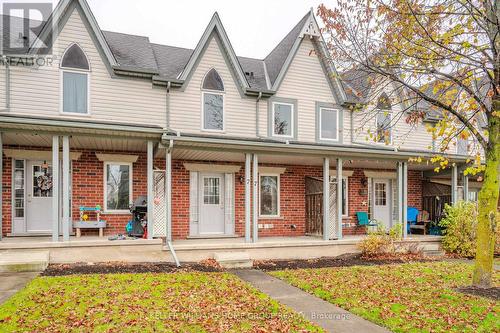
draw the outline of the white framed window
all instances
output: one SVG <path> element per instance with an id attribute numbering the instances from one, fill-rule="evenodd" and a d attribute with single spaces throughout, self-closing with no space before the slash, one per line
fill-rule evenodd
<path id="1" fill-rule="evenodd" d="M 469 145 L 469 141 L 470 140 L 459 137 L 457 137 L 456 146 L 456 153 L 459 155 L 468 155 Z"/>
<path id="2" fill-rule="evenodd" d="M 64 114 L 83 115 L 90 115 L 90 65 L 87 57 L 84 52 L 78 44 L 74 43 L 67 48 L 62 57 L 60 66 L 61 70 L 61 107 L 60 112 Z"/>
<path id="3" fill-rule="evenodd" d="M 319 110 L 319 140 L 335 141 L 339 141 L 339 110 L 337 109 L 328 108 L 320 107 Z"/>
<path id="4" fill-rule="evenodd" d="M 377 142 L 379 143 L 392 144 L 392 127 L 391 129 L 392 116 L 391 112 L 386 110 L 380 110 L 376 115 Z"/>
<path id="5" fill-rule="evenodd" d="M 202 124 L 201 129 L 204 131 L 208 131 L 223 132 L 225 129 L 225 116 L 224 112 L 225 106 L 224 96 L 225 98 L 224 84 L 222 79 L 216 70 L 212 67 L 206 74 L 202 82 Z"/>
<path id="6" fill-rule="evenodd" d="M 272 134 L 273 136 L 290 138 L 294 137 L 294 104 L 279 102 L 272 102 L 272 112 L 271 116 L 272 122 Z"/>
<path id="7" fill-rule="evenodd" d="M 276 217 L 280 217 L 280 174 L 259 174 L 259 199 L 260 205 L 259 212 L 259 216 L 269 218 Z"/>
<path id="8" fill-rule="evenodd" d="M 104 162 L 104 211 L 108 213 L 129 213 L 129 207 L 132 201 L 132 183 L 133 185 L 132 176 L 132 163 L 116 162 Z"/>
<path id="9" fill-rule="evenodd" d="M 349 216 L 349 212 L 348 187 L 348 177 L 346 176 L 342 176 L 342 215 L 343 217 L 347 217 Z M 336 176 L 329 177 L 331 182 L 336 182 Z"/>

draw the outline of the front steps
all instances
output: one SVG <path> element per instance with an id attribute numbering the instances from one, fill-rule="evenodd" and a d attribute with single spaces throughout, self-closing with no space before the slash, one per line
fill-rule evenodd
<path id="1" fill-rule="evenodd" d="M 42 271 L 46 269 L 49 263 L 49 251 L 45 250 L 33 251 L 0 251 L 0 273 L 15 272 L 37 272 Z"/>
<path id="2" fill-rule="evenodd" d="M 250 268 L 253 266 L 253 262 L 250 258 L 249 254 L 246 252 L 214 252 L 214 258 L 218 264 L 224 268 L 228 269 L 243 268 Z"/>

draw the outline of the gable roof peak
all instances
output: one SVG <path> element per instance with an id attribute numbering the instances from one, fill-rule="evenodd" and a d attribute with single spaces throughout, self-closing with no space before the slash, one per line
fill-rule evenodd
<path id="1" fill-rule="evenodd" d="M 250 88 L 250 86 L 247 80 L 236 55 L 221 21 L 217 11 L 213 15 L 208 25 L 198 43 L 184 69 L 180 74 L 178 78 L 181 80 L 186 81 L 190 76 L 196 65 L 198 60 L 202 55 L 206 45 L 210 42 L 210 38 L 214 31 L 220 39 L 222 46 L 225 50 L 229 63 L 234 71 L 239 82 L 243 90 Z"/>

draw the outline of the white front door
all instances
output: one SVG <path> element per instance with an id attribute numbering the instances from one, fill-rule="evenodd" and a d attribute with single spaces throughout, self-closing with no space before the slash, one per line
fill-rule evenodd
<path id="1" fill-rule="evenodd" d="M 391 183 L 389 179 L 374 179 L 373 182 L 373 218 L 384 225 L 387 230 L 391 227 L 391 207 L 390 192 L 391 194 L 390 185 Z"/>
<path id="2" fill-rule="evenodd" d="M 199 191 L 200 207 L 199 234 L 224 234 L 225 230 L 224 225 L 224 215 L 225 211 L 224 202 L 224 174 L 214 174 L 202 173 L 200 176 L 200 187 Z"/>
<path id="3" fill-rule="evenodd" d="M 43 161 L 27 161 L 26 198 L 27 198 L 26 207 L 26 231 L 29 233 L 50 233 L 52 229 L 52 168 L 50 163 L 46 163 L 46 167 L 45 169 Z"/>

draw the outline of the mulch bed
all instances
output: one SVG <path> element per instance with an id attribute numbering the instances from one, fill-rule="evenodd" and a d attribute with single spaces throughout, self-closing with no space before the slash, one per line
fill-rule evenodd
<path id="1" fill-rule="evenodd" d="M 466 287 L 463 287 L 455 289 L 461 293 L 484 297 L 492 299 L 496 301 L 500 301 L 500 288 L 498 287 L 486 288 L 481 288 L 470 286 Z"/>
<path id="2" fill-rule="evenodd" d="M 368 258 L 364 258 L 359 254 L 346 254 L 336 257 L 323 257 L 318 259 L 300 260 L 276 260 L 254 261 L 254 268 L 266 271 L 273 271 L 289 269 L 321 268 L 330 267 L 345 267 L 362 265 L 364 266 L 375 265 L 398 264 L 410 262 L 422 262 L 433 261 L 438 260 L 424 257 L 419 254 L 406 254 L 386 255 L 378 257 Z"/>
<path id="3" fill-rule="evenodd" d="M 45 276 L 61 276 L 79 274 L 102 274 L 125 273 L 165 273 L 188 272 L 198 271 L 201 272 L 219 272 L 224 270 L 213 260 L 206 260 L 199 263 L 184 263 L 179 267 L 172 263 L 132 263 L 116 262 L 94 263 L 55 264 L 49 265 L 45 271 L 40 275 Z"/>

